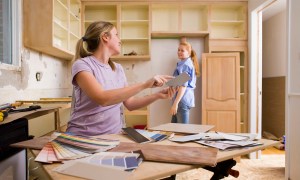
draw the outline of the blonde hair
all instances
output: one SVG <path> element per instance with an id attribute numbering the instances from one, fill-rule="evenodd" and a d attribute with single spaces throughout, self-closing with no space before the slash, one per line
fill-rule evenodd
<path id="1" fill-rule="evenodd" d="M 103 39 L 101 37 L 105 34 L 110 37 L 111 36 L 110 32 L 114 27 L 113 23 L 102 21 L 98 21 L 91 23 L 86 30 L 85 34 L 82 38 L 78 40 L 76 47 L 76 52 L 73 60 L 75 61 L 82 58 L 93 55 L 94 51 L 95 52 Z M 112 70 L 115 70 L 115 64 L 109 59 L 108 63 L 111 66 Z"/>
<path id="2" fill-rule="evenodd" d="M 183 41 L 185 42 L 180 42 L 179 46 L 180 45 L 181 45 L 187 48 L 187 50 L 191 58 L 195 69 L 195 73 L 198 78 L 200 75 L 200 70 L 198 62 L 198 59 L 196 53 L 192 48 L 191 44 L 187 42 Z"/>

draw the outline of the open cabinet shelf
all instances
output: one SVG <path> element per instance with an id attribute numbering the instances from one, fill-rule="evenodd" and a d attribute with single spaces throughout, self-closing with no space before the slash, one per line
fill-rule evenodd
<path id="1" fill-rule="evenodd" d="M 208 31 L 208 22 L 207 20 L 208 16 L 208 12 L 207 5 L 191 4 L 186 4 L 171 3 L 167 4 L 152 4 L 151 8 L 152 16 L 152 37 L 171 37 L 175 34 L 187 33 L 202 34 L 206 34 Z"/>
<path id="2" fill-rule="evenodd" d="M 144 128 L 149 127 L 149 122 L 148 124 L 149 118 L 149 107 L 146 107 L 144 108 L 132 111 L 128 111 L 126 108 L 124 112 L 125 118 L 126 127 L 146 127 Z"/>
<path id="3" fill-rule="evenodd" d="M 212 5 L 211 8 L 211 16 L 210 23 L 211 33 L 210 38 L 213 39 L 246 39 L 247 35 L 246 25 L 247 19 L 246 8 L 244 4 L 239 5 L 239 4 L 235 5 L 231 4 L 232 5 Z"/>
<path id="4" fill-rule="evenodd" d="M 116 3 L 100 3 L 96 2 L 94 3 L 90 2 L 83 5 L 84 7 L 84 13 L 83 32 L 87 28 L 90 23 L 94 21 L 107 21 L 113 23 L 117 28 L 122 43 L 121 47 L 121 51 L 119 55 L 111 57 L 114 60 L 150 60 L 150 33 L 149 26 L 150 22 L 149 17 L 149 4 Z M 127 55 L 133 52 L 137 55 Z"/>
<path id="5" fill-rule="evenodd" d="M 75 52 L 75 46 L 81 35 L 80 30 L 80 10 L 81 4 L 80 0 L 38 0 L 40 1 L 32 0 L 24 0 L 24 46 L 59 58 L 69 60 L 73 59 Z"/>

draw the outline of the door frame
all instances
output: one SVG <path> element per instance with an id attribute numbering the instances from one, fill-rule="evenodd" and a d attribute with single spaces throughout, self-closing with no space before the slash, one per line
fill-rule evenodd
<path id="1" fill-rule="evenodd" d="M 248 9 L 249 15 L 248 13 L 250 27 L 249 25 L 249 39 L 248 43 L 249 47 L 249 92 L 248 113 L 249 127 L 248 132 L 258 134 L 258 138 L 261 138 L 262 132 L 262 117 L 261 119 L 262 113 L 262 12 L 278 0 L 266 0 L 260 4 L 254 9 Z M 261 151 L 255 153 L 251 153 L 250 156 L 251 159 L 260 158 Z"/>

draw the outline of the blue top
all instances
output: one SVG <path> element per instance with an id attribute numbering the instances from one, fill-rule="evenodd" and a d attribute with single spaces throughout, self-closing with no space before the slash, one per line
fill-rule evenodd
<path id="1" fill-rule="evenodd" d="M 182 85 L 186 87 L 187 87 L 185 92 L 183 96 L 180 101 L 181 102 L 188 106 L 193 107 L 195 106 L 195 103 L 194 90 L 196 87 L 196 75 L 194 66 L 192 61 L 190 57 L 184 60 L 180 60 L 177 64 L 177 66 L 173 74 L 173 76 L 177 76 L 182 73 L 185 72 L 192 78 L 187 82 Z M 174 95 L 173 101 L 173 103 L 175 99 L 177 95 L 177 93 L 175 97 Z"/>

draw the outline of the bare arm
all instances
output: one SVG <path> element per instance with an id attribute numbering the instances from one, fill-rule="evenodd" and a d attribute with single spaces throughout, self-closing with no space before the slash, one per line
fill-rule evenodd
<path id="1" fill-rule="evenodd" d="M 146 106 L 159 99 L 168 99 L 172 98 L 175 93 L 177 90 L 177 88 L 166 88 L 156 93 L 142 97 L 137 98 L 133 97 L 128 98 L 125 102 L 124 100 L 124 104 L 127 109 L 131 111 L 131 110 L 135 110 Z"/>
<path id="2" fill-rule="evenodd" d="M 92 74 L 88 72 L 83 71 L 78 73 L 75 77 L 75 79 L 77 83 L 84 92 L 93 100 L 99 104 L 103 106 L 106 106 L 122 102 L 134 95 L 147 88 L 158 87 L 162 86 L 168 79 L 173 78 L 170 76 L 156 76 L 150 79 L 143 83 L 138 83 L 134 85 L 118 89 L 110 90 L 104 90 L 101 84 L 100 85 Z"/>
<path id="3" fill-rule="evenodd" d="M 178 109 L 178 105 L 185 92 L 187 87 L 181 86 L 180 86 L 176 97 L 171 108 L 170 113 L 171 115 L 175 115 L 176 114 Z"/>

